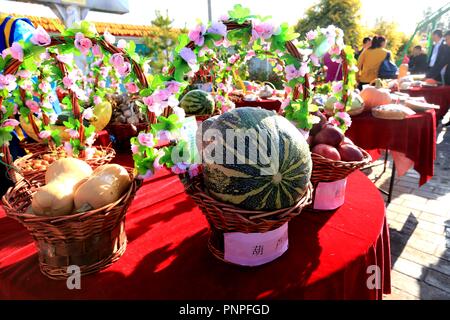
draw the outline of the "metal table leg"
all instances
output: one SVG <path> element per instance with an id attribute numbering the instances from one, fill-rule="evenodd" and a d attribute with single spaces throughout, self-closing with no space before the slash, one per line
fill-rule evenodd
<path id="1" fill-rule="evenodd" d="M 396 170 L 395 163 L 396 162 L 392 161 L 392 170 L 390 180 L 388 195 L 387 203 L 388 205 L 391 201 L 393 189 L 395 178 L 395 172 Z"/>

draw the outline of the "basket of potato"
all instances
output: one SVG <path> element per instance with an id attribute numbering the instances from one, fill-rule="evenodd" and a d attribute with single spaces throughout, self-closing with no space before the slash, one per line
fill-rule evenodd
<path id="1" fill-rule="evenodd" d="M 43 274 L 52 279 L 65 279 L 69 276 L 68 267 L 72 265 L 78 265 L 83 275 L 96 272 L 107 267 L 119 259 L 126 249 L 125 214 L 136 192 L 140 185 L 134 174 L 133 169 L 123 167 L 117 164 L 107 164 L 100 166 L 93 170 L 85 161 L 73 158 L 62 158 L 53 161 L 48 167 L 46 171 L 39 172 L 38 178 L 43 179 L 44 184 L 40 186 L 33 185 L 23 178 L 18 181 L 14 187 L 9 189 L 2 199 L 4 209 L 8 216 L 17 220 L 25 226 L 30 232 L 38 249 L 40 269 Z"/>

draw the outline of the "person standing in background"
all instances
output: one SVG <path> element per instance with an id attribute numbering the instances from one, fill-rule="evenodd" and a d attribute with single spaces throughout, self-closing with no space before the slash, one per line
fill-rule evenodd
<path id="1" fill-rule="evenodd" d="M 413 49 L 412 55 L 411 55 L 409 63 L 409 71 L 413 74 L 425 74 L 428 70 L 428 58 L 427 54 L 423 51 L 421 46 L 417 44 Z"/>
<path id="2" fill-rule="evenodd" d="M 428 66 L 429 68 L 425 78 L 433 79 L 439 82 L 443 81 L 444 72 L 443 68 L 445 67 L 449 48 L 446 44 L 443 38 L 443 34 L 442 30 L 437 30 L 433 31 L 432 35 L 432 39 L 434 43 L 431 54 L 428 61 Z"/>
<path id="3" fill-rule="evenodd" d="M 357 79 L 359 83 L 358 88 L 362 91 L 362 86 L 370 83 L 378 77 L 379 70 L 381 65 L 387 56 L 389 51 L 385 49 L 386 45 L 386 39 L 382 36 L 375 36 L 372 40 L 371 47 L 363 51 L 359 57 L 358 62 L 358 70 Z"/>
<path id="4" fill-rule="evenodd" d="M 363 40 L 363 45 L 361 49 L 355 53 L 355 58 L 357 61 L 359 57 L 363 51 L 371 47 L 372 43 L 372 39 L 369 37 L 365 37 Z"/>

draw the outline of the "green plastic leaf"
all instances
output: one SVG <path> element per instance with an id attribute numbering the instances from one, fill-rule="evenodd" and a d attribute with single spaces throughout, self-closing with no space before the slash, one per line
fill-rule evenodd
<path id="1" fill-rule="evenodd" d="M 0 145 L 2 146 L 4 145 L 8 142 L 12 140 L 12 136 L 11 132 L 15 129 L 13 128 L 15 127 L 9 126 L 5 127 L 0 127 Z"/>
<path id="2" fill-rule="evenodd" d="M 181 50 L 182 49 L 190 42 L 190 40 L 187 34 L 181 34 L 178 38 L 178 44 L 175 49 L 175 52 L 178 54 Z"/>

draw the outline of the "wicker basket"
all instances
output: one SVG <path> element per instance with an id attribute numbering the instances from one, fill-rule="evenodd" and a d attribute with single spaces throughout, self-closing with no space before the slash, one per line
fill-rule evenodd
<path id="1" fill-rule="evenodd" d="M 313 163 L 313 168 L 311 177 L 311 181 L 313 185 L 314 189 L 313 196 L 313 200 L 311 204 L 306 209 L 310 211 L 327 211 L 325 210 L 318 210 L 314 209 L 314 200 L 316 196 L 316 192 L 319 182 L 333 182 L 344 179 L 354 171 L 365 166 L 372 161 L 371 157 L 364 149 L 357 147 L 362 152 L 364 156 L 363 160 L 359 161 L 346 162 L 342 161 L 337 161 L 326 158 L 316 153 L 312 153 L 311 156 Z"/>
<path id="2" fill-rule="evenodd" d="M 133 182 L 130 187 L 120 199 L 113 203 L 98 209 L 64 216 L 52 217 L 37 216 L 28 212 L 32 200 L 32 196 L 36 189 L 24 179 L 19 180 L 14 187 L 9 189 L 2 199 L 3 206 L 8 216 L 15 219 L 25 226 L 31 234 L 38 249 L 40 269 L 43 274 L 52 279 L 65 279 L 69 276 L 68 267 L 74 265 L 80 267 L 81 274 L 85 275 L 97 272 L 107 267 L 119 259 L 126 250 L 125 214 L 140 184 L 140 180 L 135 180 L 132 169 L 128 169 Z M 45 172 L 40 172 L 41 178 L 45 177 Z"/>
<path id="3" fill-rule="evenodd" d="M 217 258 L 228 263 L 224 258 L 224 232 L 231 232 L 254 233 L 264 233 L 279 228 L 296 216 L 300 214 L 303 208 L 311 203 L 312 191 L 312 185 L 309 184 L 307 190 L 303 196 L 294 206 L 270 212 L 264 211 L 252 211 L 239 208 L 233 205 L 224 203 L 216 200 L 207 194 L 204 187 L 202 176 L 200 175 L 190 180 L 188 176 L 179 176 L 185 187 L 186 193 L 193 199 L 207 219 L 211 227 L 208 247 L 212 254 Z"/>
<path id="4" fill-rule="evenodd" d="M 19 181 L 21 175 L 30 183 L 37 186 L 39 185 L 43 185 L 45 180 L 41 173 L 46 171 L 49 164 L 43 165 L 38 169 L 33 166 L 33 161 L 38 160 L 43 160 L 44 155 L 50 155 L 55 156 L 56 159 L 68 157 L 62 148 L 59 148 L 53 151 L 46 150 L 26 155 L 15 160 L 13 164 L 18 170 L 19 168 L 20 176 L 16 171 L 13 176 L 15 181 Z M 90 165 L 94 169 L 100 166 L 111 162 L 114 158 L 116 154 L 115 150 L 110 147 L 106 147 L 96 146 L 97 150 L 101 152 L 90 159 L 79 158 Z M 23 170 L 27 167 L 32 167 L 32 170 Z"/>

